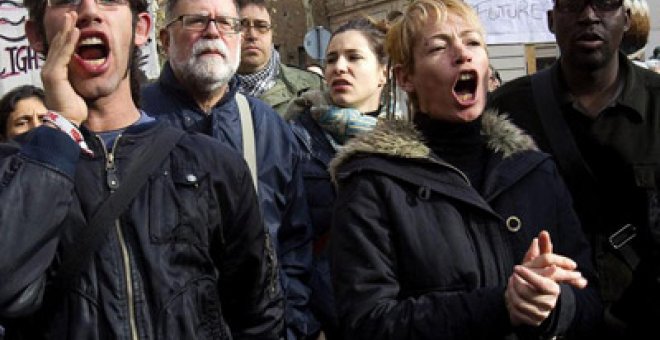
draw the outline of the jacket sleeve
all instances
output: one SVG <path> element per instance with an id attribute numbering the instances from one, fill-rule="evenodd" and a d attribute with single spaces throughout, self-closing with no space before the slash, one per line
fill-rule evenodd
<path id="1" fill-rule="evenodd" d="M 0 212 L 0 291 L 0 318 L 11 318 L 24 316 L 37 310 L 42 302 L 48 269 L 55 257 L 60 237 L 61 225 L 74 199 L 73 188 L 73 178 L 80 149 L 67 135 L 48 127 L 41 127 L 31 132 L 22 146 L 5 144 L 0 146 Z"/>
<path id="2" fill-rule="evenodd" d="M 312 259 L 312 226 L 304 190 L 302 167 L 299 151 L 296 147 L 293 155 L 291 179 L 286 190 L 287 204 L 282 216 L 282 223 L 278 235 L 281 267 L 284 275 L 282 280 L 286 296 L 286 307 L 285 314 L 287 333 L 287 339 L 293 340 L 304 338 L 313 334 L 319 328 L 309 308 L 309 303 L 311 291 L 310 286 Z"/>
<path id="3" fill-rule="evenodd" d="M 556 213 L 558 217 L 558 222 L 556 232 L 550 232 L 553 243 L 554 252 L 568 257 L 574 260 L 578 266 L 577 270 L 588 280 L 588 286 L 584 289 L 578 289 L 566 284 L 561 284 L 561 293 L 558 305 L 551 315 L 551 320 L 546 331 L 550 335 L 570 334 L 577 338 L 589 338 L 601 321 L 603 306 L 599 293 L 599 286 L 591 255 L 591 247 L 582 229 L 578 218 L 574 210 L 571 195 L 553 164 L 552 173 L 556 195 Z"/>
<path id="4" fill-rule="evenodd" d="M 511 329 L 504 301 L 504 287 L 488 287 L 467 292 L 460 290 L 439 291 L 431 289 L 414 296 L 406 296 L 402 294 L 406 279 L 398 277 L 397 259 L 407 255 L 399 253 L 395 247 L 396 232 L 392 225 L 391 210 L 405 207 L 406 202 L 394 202 L 389 188 L 381 177 L 364 173 L 352 176 L 339 186 L 337 202 L 334 209 L 331 244 L 333 276 L 337 310 L 344 339 L 482 339 L 503 338 Z"/>
<path id="5" fill-rule="evenodd" d="M 276 256 L 263 221 L 253 184 L 246 164 L 241 158 L 237 158 L 231 163 L 241 165 L 238 173 L 226 183 L 216 183 L 216 189 L 223 212 L 222 249 L 219 255 L 220 291 L 224 314 L 231 330 L 234 339 L 279 339 L 283 329 L 283 295 L 278 281 Z"/>

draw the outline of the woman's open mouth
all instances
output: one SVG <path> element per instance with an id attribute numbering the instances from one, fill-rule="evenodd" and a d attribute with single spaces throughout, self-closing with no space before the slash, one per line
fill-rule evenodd
<path id="1" fill-rule="evenodd" d="M 453 89 L 454 93 L 456 97 L 461 103 L 468 102 L 474 100 L 478 83 L 477 74 L 475 71 L 466 71 L 460 73 L 458 78 Z"/>

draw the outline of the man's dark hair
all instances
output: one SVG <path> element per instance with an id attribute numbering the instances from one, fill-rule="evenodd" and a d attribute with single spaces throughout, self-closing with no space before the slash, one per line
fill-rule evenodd
<path id="1" fill-rule="evenodd" d="M 269 7 L 267 3 L 267 0 L 235 0 L 237 1 L 237 5 L 239 10 L 249 5 L 253 5 L 262 8 L 269 9 Z"/>
<path id="2" fill-rule="evenodd" d="M 32 85 L 22 85 L 11 90 L 4 95 L 0 100 L 0 140 L 4 140 L 6 137 L 7 126 L 10 115 L 16 108 L 19 101 L 29 98 L 36 98 L 43 102 L 45 101 L 45 95 L 42 89 Z"/>
<path id="3" fill-rule="evenodd" d="M 132 49 L 132 59 L 129 60 L 130 84 L 132 98 L 135 104 L 139 106 L 140 90 L 139 74 L 143 71 L 140 70 L 141 60 L 143 60 L 142 52 L 140 48 L 134 47 Z M 47 4 L 47 0 L 24 0 L 23 3 L 24 7 L 27 8 L 29 14 L 30 20 L 34 21 L 37 25 L 39 33 L 42 37 L 45 40 L 44 17 L 45 11 Z M 148 12 L 149 0 L 129 0 L 129 6 L 133 15 L 133 28 L 135 29 L 137 21 L 137 13 Z M 44 45 L 47 49 L 48 43 L 44 41 Z"/>

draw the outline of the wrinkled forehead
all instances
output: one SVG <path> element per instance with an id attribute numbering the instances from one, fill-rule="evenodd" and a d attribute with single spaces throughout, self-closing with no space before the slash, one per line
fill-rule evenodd
<path id="1" fill-rule="evenodd" d="M 172 9 L 171 17 L 175 17 L 184 14 L 199 14 L 218 15 L 234 17 L 238 17 L 238 9 L 234 0 L 177 0 Z"/>
<path id="2" fill-rule="evenodd" d="M 430 12 L 428 16 L 418 21 L 415 30 L 415 41 L 423 41 L 428 37 L 438 35 L 463 37 L 467 35 L 476 36 L 483 42 L 485 42 L 485 36 L 484 29 L 477 17 L 471 18 L 470 16 L 462 15 L 453 11 L 448 11 L 443 15 L 436 12 Z"/>

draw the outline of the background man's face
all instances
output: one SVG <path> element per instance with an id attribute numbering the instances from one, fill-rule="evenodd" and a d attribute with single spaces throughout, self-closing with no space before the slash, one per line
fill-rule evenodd
<path id="1" fill-rule="evenodd" d="M 170 63 L 178 79 L 201 90 L 208 91 L 213 91 L 228 83 L 238 67 L 240 48 L 240 33 L 234 32 L 220 32 L 214 22 L 210 22 L 206 29 L 200 32 L 186 29 L 181 21 L 177 21 L 169 25 L 162 34 L 161 38 L 168 53 Z M 172 18 L 176 18 L 182 15 L 207 15 L 213 18 L 224 16 L 238 18 L 237 10 L 232 0 L 181 0 L 176 5 L 172 14 Z"/>
<path id="2" fill-rule="evenodd" d="M 629 13 L 622 7 L 609 11 L 595 11 L 591 5 L 588 5 L 578 12 L 566 12 L 555 9 L 549 13 L 549 21 L 551 29 L 555 36 L 564 60 L 578 67 L 590 69 L 596 69 L 604 66 L 617 55 L 624 33 L 628 29 L 630 21 Z"/>
<path id="3" fill-rule="evenodd" d="M 270 27 L 271 22 L 269 13 L 266 8 L 261 7 L 254 5 L 249 5 L 241 9 L 239 15 L 244 22 L 248 21 L 250 25 L 243 27 L 243 41 L 241 49 L 241 61 L 238 72 L 242 74 L 248 74 L 256 72 L 264 68 L 267 64 L 271 56 L 272 42 L 272 29 L 261 30 L 256 27 L 247 27 L 250 26 L 259 26 L 259 24 L 267 23 Z"/>

